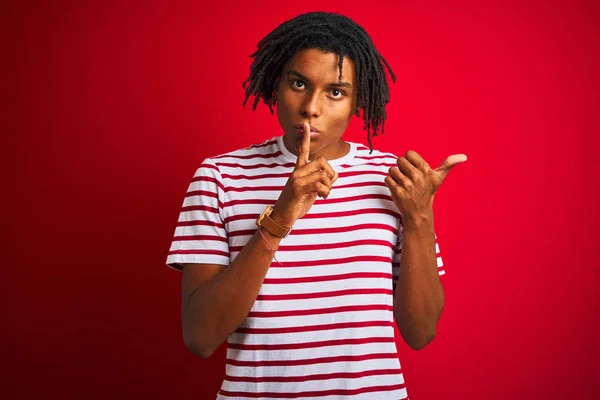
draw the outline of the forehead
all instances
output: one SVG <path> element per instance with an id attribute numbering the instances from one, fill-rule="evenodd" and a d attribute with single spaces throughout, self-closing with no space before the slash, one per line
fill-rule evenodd
<path id="1" fill-rule="evenodd" d="M 305 76 L 314 82 L 327 84 L 339 82 L 339 68 L 338 63 L 339 57 L 336 53 L 326 52 L 319 49 L 303 49 L 297 53 L 288 65 L 288 71 L 293 70 Z M 343 61 L 341 81 L 347 82 L 353 85 L 355 77 L 355 66 L 354 61 L 347 57 L 343 57 Z"/>

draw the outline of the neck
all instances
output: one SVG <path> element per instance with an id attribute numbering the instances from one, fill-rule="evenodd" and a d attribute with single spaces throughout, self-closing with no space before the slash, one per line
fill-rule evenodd
<path id="1" fill-rule="evenodd" d="M 329 161 L 330 160 L 341 158 L 348 154 L 351 148 L 350 144 L 340 139 L 339 143 L 337 145 L 329 144 L 315 151 L 311 151 L 309 154 L 309 160 L 311 161 L 320 157 L 322 157 Z M 288 144 L 286 137 L 284 135 L 283 140 L 284 144 L 288 151 L 297 156 L 299 155 L 299 151 Z"/>

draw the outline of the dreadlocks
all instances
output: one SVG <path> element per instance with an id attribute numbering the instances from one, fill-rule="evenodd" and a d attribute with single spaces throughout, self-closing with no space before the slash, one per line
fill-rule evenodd
<path id="1" fill-rule="evenodd" d="M 320 12 L 311 12 L 296 17 L 281 24 L 258 43 L 256 52 L 250 55 L 254 59 L 250 69 L 250 76 L 244 81 L 245 97 L 243 104 L 245 106 L 250 96 L 255 96 L 252 109 L 255 110 L 261 98 L 273 114 L 273 106 L 276 102 L 276 82 L 283 68 L 300 50 L 313 48 L 338 55 L 339 80 L 341 79 L 343 60 L 345 56 L 355 61 L 357 82 L 357 111 L 362 107 L 364 124 L 371 154 L 373 150 L 370 136 L 376 136 L 380 128 L 384 134 L 384 124 L 386 117 L 385 106 L 389 101 L 389 89 L 386 79 L 384 65 L 389 72 L 394 83 L 396 78 L 387 61 L 379 54 L 370 37 L 364 29 L 349 18 L 339 14 Z"/>

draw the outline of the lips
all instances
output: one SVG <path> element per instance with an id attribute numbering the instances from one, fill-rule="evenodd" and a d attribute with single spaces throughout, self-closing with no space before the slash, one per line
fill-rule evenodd
<path id="1" fill-rule="evenodd" d="M 303 124 L 295 124 L 294 127 L 295 128 L 303 133 L 304 132 L 304 128 Z M 311 134 L 314 133 L 320 133 L 320 132 L 317 128 L 312 125 L 310 125 L 310 128 Z"/>
<path id="2" fill-rule="evenodd" d="M 294 128 L 295 128 L 298 135 L 298 138 L 300 141 L 303 136 L 304 138 L 304 130 L 303 125 L 294 124 Z M 311 139 L 315 139 L 320 135 L 320 131 L 316 128 L 314 126 L 310 125 L 310 129 L 311 129 L 310 133 L 310 137 Z"/>

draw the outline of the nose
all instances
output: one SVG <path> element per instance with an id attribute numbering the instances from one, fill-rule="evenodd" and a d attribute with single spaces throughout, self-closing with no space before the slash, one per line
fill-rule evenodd
<path id="1" fill-rule="evenodd" d="M 318 91 L 312 91 L 307 93 L 306 94 L 304 100 L 302 104 L 301 112 L 303 117 L 308 118 L 313 117 L 318 117 L 321 112 L 321 97 L 318 93 Z"/>

